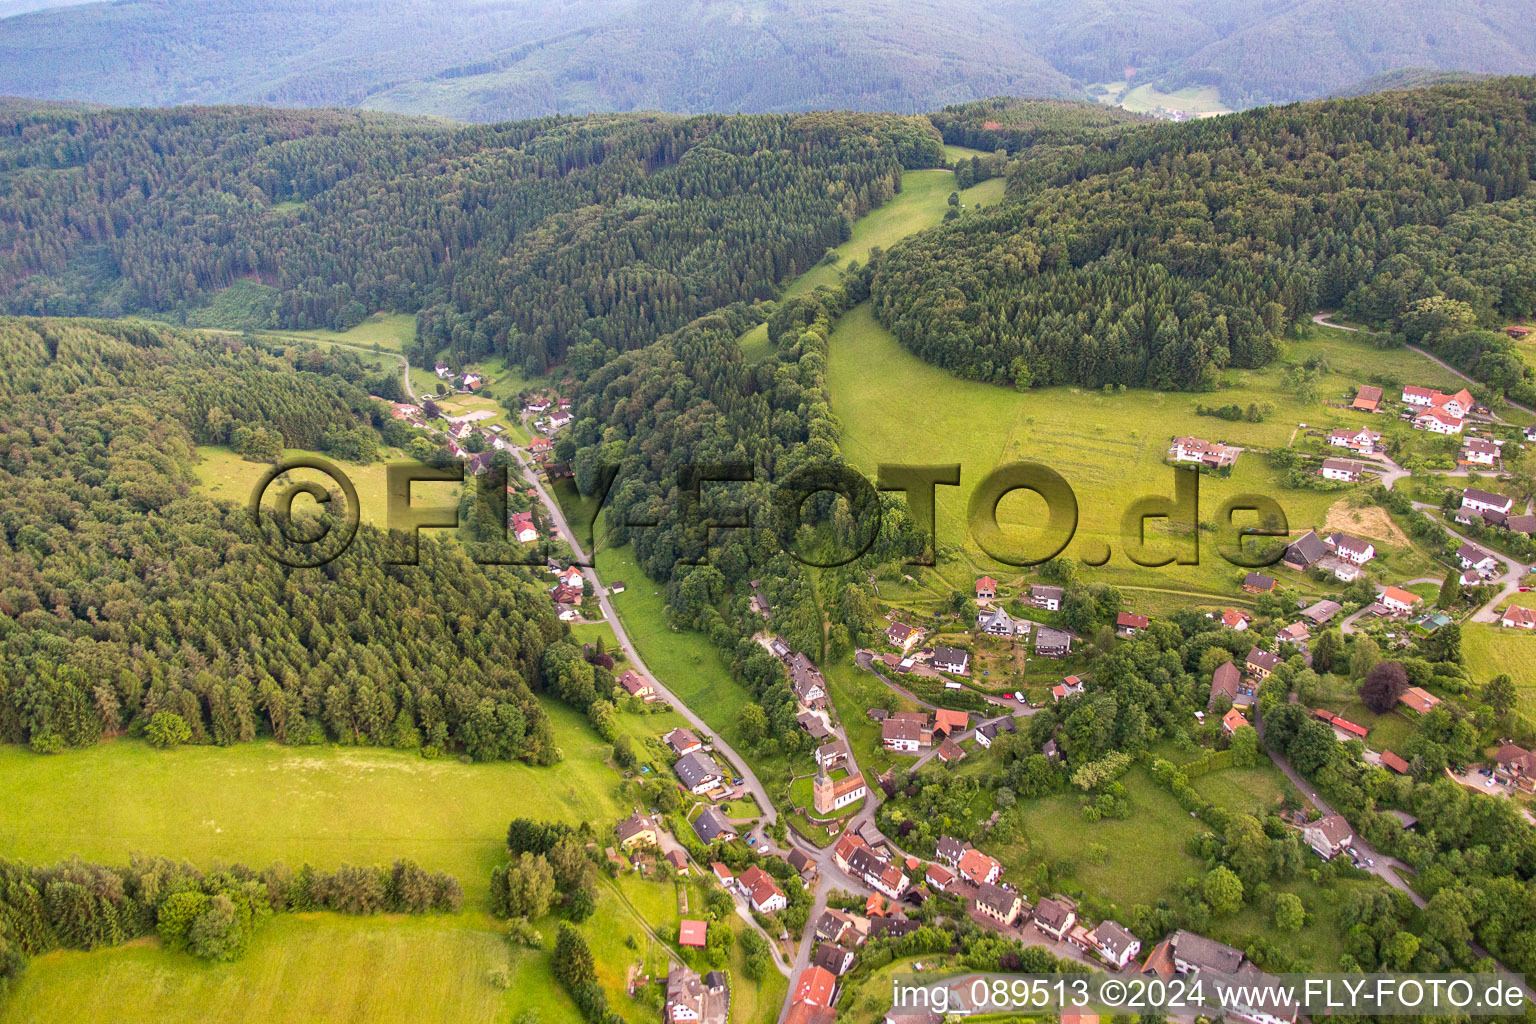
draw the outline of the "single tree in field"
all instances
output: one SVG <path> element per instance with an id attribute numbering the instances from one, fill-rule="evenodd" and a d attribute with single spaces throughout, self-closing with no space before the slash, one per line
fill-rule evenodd
<path id="1" fill-rule="evenodd" d="M 1408 687 L 1407 673 L 1400 663 L 1393 661 L 1384 661 L 1378 663 L 1367 673 L 1359 691 L 1362 700 L 1368 709 L 1379 714 L 1390 711 Z"/>
<path id="2" fill-rule="evenodd" d="M 1514 708 L 1517 698 L 1517 693 L 1511 677 L 1507 674 L 1500 674 L 1489 681 L 1483 689 L 1482 698 L 1498 718 L 1502 719 Z"/>

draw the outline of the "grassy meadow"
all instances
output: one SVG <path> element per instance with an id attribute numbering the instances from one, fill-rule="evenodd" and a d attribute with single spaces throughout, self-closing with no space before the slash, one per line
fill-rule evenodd
<path id="1" fill-rule="evenodd" d="M 1480 685 L 1500 674 L 1508 674 L 1520 692 L 1517 710 L 1531 720 L 1536 720 L 1536 635 L 1525 631 L 1493 625 L 1468 623 L 1462 627 L 1464 662 L 1473 681 Z M 1536 606 L 1536 601 L 1525 601 L 1531 594 L 1521 594 L 1519 603 Z"/>
<path id="2" fill-rule="evenodd" d="M 452 759 L 426 760 L 413 753 L 368 747 L 290 747 L 264 741 L 227 747 L 187 746 L 162 751 L 126 738 L 46 757 L 15 746 L 0 746 L 0 855 L 45 863 L 76 855 L 118 864 L 137 851 L 188 859 L 199 866 L 236 862 L 262 867 L 274 861 L 323 867 L 390 862 L 401 855 L 459 878 L 470 906 L 478 908 L 488 888 L 490 871 L 503 858 L 506 824 L 518 815 L 606 823 L 631 810 L 620 798 L 621 779 L 606 760 L 611 751 L 573 710 L 547 702 L 564 761 L 545 768 L 516 763 L 464 764 Z M 638 718 L 647 728 L 662 729 L 663 719 Z"/>
<path id="3" fill-rule="evenodd" d="M 1101 555 L 1107 544 L 1113 555 L 1107 565 L 1089 571 L 1093 579 L 1123 587 L 1133 608 L 1155 613 L 1174 606 L 1241 604 L 1237 585 L 1245 572 L 1219 557 L 1211 533 L 1202 535 L 1199 565 L 1144 568 L 1131 563 L 1120 550 L 1119 521 L 1129 502 L 1142 495 L 1173 495 L 1173 470 L 1162 463 L 1170 437 L 1186 434 L 1248 447 L 1229 478 L 1200 477 L 1200 520 L 1213 525 L 1223 500 L 1244 493 L 1268 494 L 1281 505 L 1293 534 L 1324 527 L 1346 493 L 1287 489 L 1260 449 L 1302 443 L 1306 431 L 1357 422 L 1361 417 L 1323 404 L 1352 393 L 1360 380 L 1398 379 L 1448 386 L 1454 378 L 1407 350 L 1379 350 L 1347 332 L 1310 328 L 1288 346 L 1287 358 L 1298 361 L 1318 353 L 1330 361 L 1316 402 L 1303 405 L 1282 387 L 1280 364 L 1256 371 L 1227 371 L 1223 389 L 1211 394 L 1141 391 L 1109 394 L 1068 386 L 1023 392 L 957 378 L 907 352 L 863 304 L 842 318 L 832 336 L 828 375 L 834 411 L 843 426 L 842 451 L 855 466 L 872 477 L 879 463 L 961 463 L 961 487 L 938 487 L 939 539 L 951 556 L 937 570 L 944 580 L 932 580 L 933 570 L 914 571 L 913 598 L 968 587 L 984 571 L 1005 580 L 1019 573 L 986 557 L 964 528 L 969 491 L 996 466 L 1011 461 L 1039 461 L 1057 469 L 1076 492 L 1080 526 L 1066 556 Z M 1022 490 L 1002 499 L 998 520 L 1009 535 L 1038 549 L 1044 501 Z M 1263 423 L 1233 422 L 1195 414 L 1196 405 L 1272 405 Z M 1405 547 L 1383 549 L 1392 570 L 1412 577 L 1444 571 Z M 1317 586 L 1288 572 L 1282 581 L 1300 596 L 1314 596 Z M 1372 420 L 1372 428 L 1393 433 L 1401 425 L 1383 415 Z"/>

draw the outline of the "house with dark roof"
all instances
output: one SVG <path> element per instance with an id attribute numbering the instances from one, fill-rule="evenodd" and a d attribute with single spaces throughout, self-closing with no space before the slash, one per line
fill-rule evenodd
<path id="1" fill-rule="evenodd" d="M 1063 939 L 1076 919 L 1075 908 L 1071 902 L 1058 896 L 1053 898 L 1042 898 L 1035 907 L 1033 913 L 1033 925 L 1044 933 L 1059 941 Z"/>
<path id="2" fill-rule="evenodd" d="M 960 675 L 968 674 L 970 653 L 957 648 L 945 646 L 934 646 L 929 662 L 935 670 Z"/>
<path id="3" fill-rule="evenodd" d="M 983 723 L 975 730 L 975 737 L 978 745 L 984 748 L 990 748 L 997 736 L 1001 733 L 1015 734 L 1017 730 L 1015 719 L 1011 715 L 997 720 Z"/>
<path id="4" fill-rule="evenodd" d="M 1295 571 L 1304 571 L 1328 554 L 1328 547 L 1314 530 L 1309 532 L 1288 545 L 1282 557 L 1282 564 Z"/>
<path id="5" fill-rule="evenodd" d="M 802 712 L 796 716 L 797 723 L 815 740 L 820 741 L 832 738 L 834 734 L 829 730 L 823 718 L 816 711 L 808 710 Z"/>
<path id="6" fill-rule="evenodd" d="M 936 847 L 936 854 L 937 858 L 952 867 L 958 867 L 959 861 L 971 847 L 969 843 L 947 836 L 939 836 Z"/>
<path id="7" fill-rule="evenodd" d="M 672 768 L 685 787 L 697 795 L 702 795 L 720 786 L 726 780 L 723 773 L 714 759 L 699 750 L 679 758 Z"/>
<path id="8" fill-rule="evenodd" d="M 737 833 L 733 825 L 715 808 L 706 807 L 692 823 L 692 827 L 701 842 L 708 845 L 718 840 L 729 841 L 737 838 Z"/>
<path id="9" fill-rule="evenodd" d="M 855 956 L 854 950 L 832 943 L 822 943 L 816 947 L 811 959 L 812 964 L 822 968 L 834 976 L 842 976 L 852 969 Z"/>
<path id="10" fill-rule="evenodd" d="M 679 757 L 702 749 L 702 744 L 698 737 L 691 731 L 685 728 L 677 728 L 666 734 L 663 738 L 663 742 Z"/>
<path id="11" fill-rule="evenodd" d="M 978 612 L 976 620 L 976 629 L 980 632 L 990 635 L 1005 638 L 1012 638 L 1028 632 L 1028 626 L 1017 622 L 1001 606 L 985 608 Z"/>
<path id="12" fill-rule="evenodd" d="M 1019 917 L 1022 901 L 1018 893 L 990 883 L 984 883 L 976 888 L 973 897 L 973 904 L 976 911 L 1006 926 L 1011 926 Z"/>
<path id="13" fill-rule="evenodd" d="M 656 824 L 650 817 L 638 812 L 618 822 L 615 828 L 618 841 L 621 848 L 626 850 L 637 846 L 648 845 L 654 846 L 658 844 L 658 834 Z"/>
<path id="14" fill-rule="evenodd" d="M 1251 679 L 1245 678 L 1235 662 L 1228 661 L 1217 667 L 1213 673 L 1207 710 L 1212 712 L 1217 706 L 1219 698 L 1225 697 L 1231 706 L 1243 707 L 1254 703 L 1256 690 Z"/>
<path id="15" fill-rule="evenodd" d="M 1338 602 L 1328 599 L 1322 599 L 1302 610 L 1301 615 L 1318 625 L 1323 625 L 1332 620 L 1342 609 L 1342 605 Z"/>
<path id="16" fill-rule="evenodd" d="M 1331 859 L 1345 848 L 1353 838 L 1352 828 L 1342 815 L 1332 814 L 1301 826 L 1302 837 L 1314 851 L 1325 860 Z"/>
<path id="17" fill-rule="evenodd" d="M 1262 680 L 1266 679 L 1281 665 L 1281 659 L 1278 655 L 1252 647 L 1245 659 L 1247 670 Z"/>
<path id="18" fill-rule="evenodd" d="M 1246 592 L 1255 594 L 1272 592 L 1278 587 L 1278 582 L 1275 578 L 1256 572 L 1251 572 L 1246 575 L 1241 588 Z"/>
<path id="19" fill-rule="evenodd" d="M 1222 975 L 1234 975 L 1244 960 L 1244 953 L 1232 947 L 1192 932 L 1177 930 L 1169 938 L 1169 950 L 1174 967 L 1181 974 L 1200 972 Z"/>
<path id="20" fill-rule="evenodd" d="M 1033 607 L 1044 610 L 1053 611 L 1059 610 L 1064 591 L 1062 587 L 1045 585 L 1031 585 L 1028 603 Z"/>
<path id="21" fill-rule="evenodd" d="M 1068 656 L 1071 650 L 1071 634 L 1066 632 L 1048 627 L 1042 626 L 1035 631 L 1035 653 L 1039 656 L 1054 658 L 1062 658 Z"/>

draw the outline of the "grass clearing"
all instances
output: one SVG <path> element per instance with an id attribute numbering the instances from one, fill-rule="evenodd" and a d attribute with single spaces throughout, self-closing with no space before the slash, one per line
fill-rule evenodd
<path id="1" fill-rule="evenodd" d="M 78 854 L 87 859 L 120 864 L 135 850 L 187 859 L 202 867 L 236 861 L 260 868 L 274 861 L 331 868 L 343 863 L 374 864 L 409 856 L 429 869 L 450 871 L 462 883 L 470 906 L 478 906 L 488 888 L 490 871 L 503 858 L 506 823 L 519 814 L 604 823 L 629 811 L 619 800 L 620 776 L 605 762 L 610 750 L 576 712 L 551 702 L 545 704 L 565 759 L 552 767 L 536 767 L 518 763 L 464 764 L 452 759 L 426 761 L 414 753 L 367 747 L 289 747 L 263 741 L 222 748 L 195 745 L 160 751 L 136 740 L 118 740 L 46 757 L 15 746 L 0 747 L 0 854 L 42 864 Z"/>
<path id="2" fill-rule="evenodd" d="M 537 1008 L 542 1024 L 579 1024 L 580 1014 L 553 978 L 546 955 L 527 950 L 510 953 L 499 924 L 482 915 L 352 918 L 331 914 L 279 915 L 262 926 L 245 958 L 231 964 L 211 964 L 164 950 L 153 939 L 91 952 L 54 952 L 32 960 L 18 984 L 0 1006 L 0 1024 L 74 1020 L 178 1024 L 190 1020 L 215 1020 L 230 1024 L 311 1024 L 316 1021 L 367 1021 L 371 1024 L 452 1024 L 472 1020 L 511 1020 L 525 1009 Z M 504 993 L 489 982 L 490 971 L 509 967 L 514 971 L 514 986 Z"/>
<path id="3" fill-rule="evenodd" d="M 1462 626 L 1463 648 L 1466 667 L 1474 683 L 1480 686 L 1500 674 L 1509 674 L 1519 693 L 1518 709 L 1528 715 L 1536 715 L 1536 635 L 1522 630 L 1505 628 L 1497 625 L 1467 623 Z M 1533 595 L 1521 594 L 1517 603 L 1536 605 L 1536 601 L 1526 601 Z"/>
<path id="4" fill-rule="evenodd" d="M 1224 389 L 1213 395 L 1144 391 L 1108 394 L 1068 386 L 1025 392 L 959 379 L 907 352 L 863 304 L 845 316 L 832 334 L 828 378 L 834 409 L 843 427 L 842 450 L 852 464 L 872 477 L 879 462 L 961 463 L 962 486 L 937 488 L 940 540 L 953 554 L 938 570 L 951 588 L 969 589 L 977 574 L 1017 574 L 986 556 L 963 528 L 970 491 L 994 466 L 1013 461 L 1038 461 L 1057 468 L 1075 490 L 1079 508 L 1078 532 L 1066 551 L 1068 557 L 1113 552 L 1109 563 L 1088 573 L 1095 580 L 1127 588 L 1133 610 L 1141 610 L 1143 597 L 1135 588 L 1179 596 L 1178 604 L 1235 603 L 1243 571 L 1220 558 L 1209 533 L 1202 537 L 1200 565 L 1145 568 L 1131 563 L 1121 550 L 1120 519 L 1131 500 L 1142 495 L 1172 495 L 1174 471 L 1162 463 L 1170 436 L 1188 434 L 1248 447 L 1229 478 L 1200 478 L 1201 521 L 1213 524 L 1224 499 L 1253 492 L 1274 496 L 1285 512 L 1293 535 L 1323 525 L 1341 493 L 1287 488 L 1260 449 L 1290 446 L 1302 422 L 1315 429 L 1360 418 L 1323 404 L 1353 392 L 1358 381 L 1387 375 L 1433 383 L 1447 376 L 1427 360 L 1404 350 L 1380 350 L 1347 332 L 1310 328 L 1288 347 L 1290 360 L 1325 354 L 1332 369 L 1321 385 L 1319 402 L 1301 404 L 1283 388 L 1281 363 L 1257 371 L 1227 370 Z M 1037 537 L 1045 502 L 1027 491 L 1004 497 L 998 517 L 1007 533 L 1026 542 Z M 1233 422 L 1197 415 L 1196 405 L 1272 405 L 1263 423 Z M 1317 585 L 1287 574 L 1285 584 L 1310 597 Z M 1405 552 L 1403 569 L 1431 568 L 1428 561 Z M 1398 423 L 1379 416 L 1373 427 L 1396 430 Z M 913 395 L 943 399 L 913 403 Z"/>
<path id="5" fill-rule="evenodd" d="M 248 461 L 228 446 L 203 446 L 195 448 L 200 460 L 195 468 L 202 490 L 210 497 L 246 505 L 261 476 L 271 468 L 270 464 Z M 283 449 L 281 460 L 309 456 L 319 456 L 337 464 L 351 481 L 357 492 L 361 522 L 384 528 L 387 521 L 387 465 L 393 458 L 365 465 L 342 462 L 325 454 L 299 449 Z M 413 484 L 413 503 L 457 508 L 460 487 L 459 483 L 430 481 Z M 298 469 L 289 471 L 288 476 L 295 481 L 314 481 L 329 485 L 326 475 L 313 470 Z M 313 499 L 302 497 L 295 501 L 294 508 L 314 507 Z M 270 496 L 281 492 L 276 489 L 267 491 Z"/>

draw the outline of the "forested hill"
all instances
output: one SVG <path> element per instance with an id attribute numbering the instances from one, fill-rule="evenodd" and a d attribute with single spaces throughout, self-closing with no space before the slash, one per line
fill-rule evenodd
<path id="1" fill-rule="evenodd" d="M 110 321 L 0 319 L 0 740 L 52 751 L 143 728 L 158 714 L 179 717 L 193 741 L 226 745 L 266 734 L 288 743 L 339 742 L 434 748 L 483 760 L 558 757 L 535 685 L 573 694 L 594 680 L 536 582 L 522 570 L 473 565 L 456 544 L 425 539 L 420 566 L 387 566 L 380 533 L 364 525 L 351 549 L 324 570 L 288 570 L 257 549 L 244 505 L 211 502 L 195 493 L 194 444 L 226 443 L 241 429 L 275 430 L 287 445 L 319 448 L 329 430 L 372 432 L 382 409 L 361 388 L 356 357 L 310 353 L 300 364 L 239 341 L 211 342 L 177 330 Z"/>
<path id="2" fill-rule="evenodd" d="M 0 0 L 0 94 L 136 105 L 257 103 L 281 106 L 353 106 L 487 122 L 564 113 L 638 110 L 760 112 L 849 109 L 916 113 L 997 94 L 1086 98 L 1090 84 L 1214 87 L 1229 108 L 1317 97 L 1396 68 L 1416 67 L 1504 74 L 1536 72 L 1536 25 L 1524 0 L 1397 0 L 1097 0 L 1088 4 L 1045 0 L 864 0 L 850 5 L 784 0 L 768 4 L 695 0 L 303 0 L 131 0 L 84 4 L 3 17 L 43 0 Z"/>
<path id="3" fill-rule="evenodd" d="M 872 283 L 877 315 L 912 352 L 964 376 L 1023 387 L 1054 383 L 1191 388 L 1210 386 L 1222 366 L 1256 366 L 1270 359 L 1285 327 L 1322 305 L 1340 306 L 1372 323 L 1398 328 L 1414 303 L 1441 295 L 1463 302 L 1484 327 L 1536 312 L 1531 181 L 1536 165 L 1536 78 L 1507 78 L 1484 83 L 1256 110 L 1223 118 L 1114 133 L 1079 146 L 1046 148 L 1014 163 L 1008 189 L 1013 200 L 899 243 L 887 253 Z"/>
<path id="4" fill-rule="evenodd" d="M 721 116 L 609 115 L 472 126 L 365 113 L 228 108 L 161 111 L 46 108 L 24 102 L 0 113 L 0 309 L 17 314 L 100 315 L 146 312 L 208 326 L 347 327 L 375 309 L 420 312 L 429 355 L 450 343 L 467 359 L 503 352 L 536 375 L 575 347 L 577 358 L 595 366 L 613 352 L 636 347 L 732 301 L 765 298 L 847 236 L 855 218 L 895 193 L 903 167 L 935 167 L 943 158 L 939 135 L 928 119 L 856 114 Z"/>

